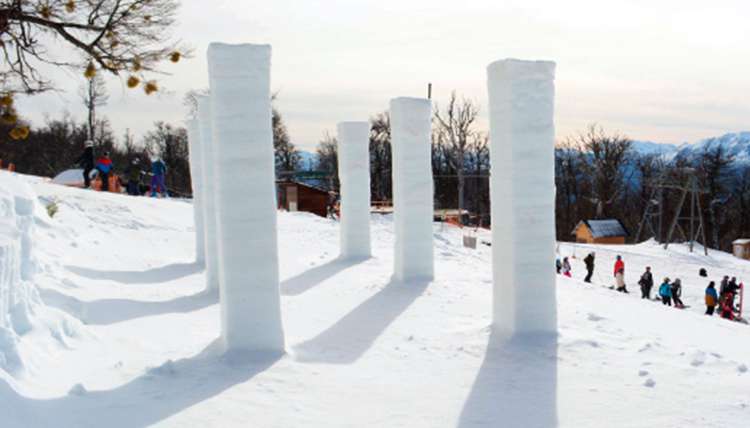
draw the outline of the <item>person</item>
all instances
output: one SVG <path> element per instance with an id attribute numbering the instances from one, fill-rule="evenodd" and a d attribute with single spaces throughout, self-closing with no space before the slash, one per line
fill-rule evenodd
<path id="1" fill-rule="evenodd" d="M 616 290 L 624 293 L 628 293 L 625 282 L 624 277 L 624 270 L 625 266 L 623 261 L 620 255 L 617 255 L 615 264 L 614 269 L 614 273 L 616 284 Z"/>
<path id="2" fill-rule="evenodd" d="M 587 274 L 584 280 L 585 282 L 590 283 L 591 283 L 591 279 L 594 271 L 595 261 L 595 253 L 591 252 L 584 258 L 584 262 L 586 267 Z"/>
<path id="3" fill-rule="evenodd" d="M 711 281 L 706 289 L 705 294 L 705 303 L 707 307 L 705 314 L 711 316 L 713 315 L 715 308 L 718 302 L 718 296 L 717 292 L 715 288 L 715 282 Z"/>
<path id="4" fill-rule="evenodd" d="M 650 299 L 650 292 L 653 286 L 653 276 L 651 272 L 651 267 L 647 266 L 645 271 L 642 275 L 638 283 L 640 285 L 642 293 L 642 299 Z"/>
<path id="5" fill-rule="evenodd" d="M 167 169 L 166 165 L 158 156 L 152 163 L 151 196 L 156 198 L 157 194 L 157 190 L 163 197 L 167 197 L 167 193 L 165 183 L 165 176 Z"/>
<path id="6" fill-rule="evenodd" d="M 557 274 L 561 274 L 562 267 L 562 263 L 559 257 L 557 257 L 556 260 L 555 265 L 556 263 L 556 270 Z"/>
<path id="7" fill-rule="evenodd" d="M 699 271 L 699 276 L 703 277 L 707 277 L 708 275 L 707 270 L 705 268 L 701 268 Z"/>
<path id="8" fill-rule="evenodd" d="M 140 159 L 136 156 L 131 162 L 126 171 L 126 174 L 128 178 L 127 185 L 127 194 L 134 196 L 140 196 L 140 186 L 141 176 L 143 172 L 140 165 Z"/>
<path id="9" fill-rule="evenodd" d="M 110 156 L 109 152 L 105 152 L 96 162 L 96 168 L 98 172 L 98 175 L 101 181 L 101 191 L 109 191 L 109 174 L 113 168 L 113 164 L 109 156 Z"/>
<path id="10" fill-rule="evenodd" d="M 568 277 L 572 277 L 571 272 L 572 268 L 568 257 L 564 257 L 563 262 L 562 271 L 564 276 Z"/>
<path id="11" fill-rule="evenodd" d="M 79 167 L 83 168 L 84 187 L 89 189 L 91 182 L 90 175 L 95 165 L 94 158 L 93 145 L 93 141 L 87 140 L 84 144 L 84 151 L 75 162 Z"/>
<path id="12" fill-rule="evenodd" d="M 659 296 L 661 297 L 663 305 L 671 306 L 671 288 L 668 276 L 659 287 Z"/>
<path id="13" fill-rule="evenodd" d="M 730 281 L 728 282 L 727 287 L 727 291 L 736 294 L 739 289 L 739 284 L 738 286 L 736 277 L 732 277 Z"/>
<path id="14" fill-rule="evenodd" d="M 720 288 L 719 295 L 722 296 L 726 293 L 728 285 L 729 280 L 729 276 L 727 276 L 725 275 L 722 280 L 720 284 Z"/>
<path id="15" fill-rule="evenodd" d="M 720 316 L 725 319 L 734 320 L 735 316 L 734 311 L 734 293 L 730 292 L 726 292 L 725 294 L 720 297 Z"/>
<path id="16" fill-rule="evenodd" d="M 681 291 L 682 293 L 681 280 L 677 277 L 672 283 L 670 287 L 671 289 L 671 298 L 674 305 L 677 308 L 683 309 L 685 306 L 681 299 Z"/>

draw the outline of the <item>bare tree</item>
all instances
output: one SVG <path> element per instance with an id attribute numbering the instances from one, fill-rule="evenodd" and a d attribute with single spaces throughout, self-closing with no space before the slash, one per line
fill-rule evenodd
<path id="1" fill-rule="evenodd" d="M 337 139 L 326 132 L 316 148 L 317 160 L 317 170 L 327 172 L 331 178 L 330 189 L 336 191 L 339 189 L 338 172 L 338 154 Z"/>
<path id="2" fill-rule="evenodd" d="M 87 111 L 88 138 L 95 142 L 96 109 L 107 104 L 109 98 L 104 80 L 101 76 L 97 75 L 87 80 L 86 84 L 79 88 L 79 95 Z"/>
<path id="3" fill-rule="evenodd" d="M 275 157 L 275 164 L 277 173 L 290 173 L 295 171 L 300 167 L 301 157 L 298 150 L 290 140 L 288 132 L 280 114 L 275 107 L 272 112 L 272 121 L 273 137 Z"/>
<path id="4" fill-rule="evenodd" d="M 437 131 L 445 136 L 439 140 L 444 141 L 448 146 L 446 159 L 455 171 L 458 179 L 458 208 L 460 213 L 464 211 L 465 201 L 464 195 L 465 183 L 465 173 L 466 157 L 470 142 L 475 133 L 473 126 L 478 114 L 478 108 L 473 101 L 465 99 L 458 100 L 454 90 L 444 113 L 436 106 L 434 117 L 437 123 Z M 463 215 L 460 220 L 463 224 Z"/>
<path id="5" fill-rule="evenodd" d="M 720 229 L 724 222 L 723 209 L 719 210 L 719 208 L 726 204 L 730 196 L 725 191 L 727 183 L 728 174 L 734 159 L 721 144 L 713 148 L 706 148 L 701 154 L 698 160 L 699 164 L 699 171 L 704 184 L 708 201 L 707 205 L 712 244 L 715 249 L 721 249 L 719 235 L 720 237 Z"/>
<path id="6" fill-rule="evenodd" d="M 371 193 L 373 201 L 384 201 L 392 199 L 392 163 L 390 115 L 387 111 L 374 116 L 370 119 L 371 127 L 369 147 L 371 175 Z"/>

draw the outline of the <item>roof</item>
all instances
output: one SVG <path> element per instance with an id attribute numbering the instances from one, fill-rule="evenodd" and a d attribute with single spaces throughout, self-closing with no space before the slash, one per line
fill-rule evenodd
<path id="1" fill-rule="evenodd" d="M 744 238 L 746 239 L 738 239 L 734 241 L 733 240 L 733 244 L 740 245 L 746 245 L 750 244 L 750 239 Z"/>
<path id="2" fill-rule="evenodd" d="M 311 180 L 304 182 L 300 180 L 282 179 L 284 180 L 277 180 L 276 184 L 289 185 L 295 185 L 305 187 L 313 190 L 319 192 L 328 194 L 333 192 L 327 189 L 324 183 L 317 183 Z"/>
<path id="3" fill-rule="evenodd" d="M 622 223 L 616 219 L 601 219 L 599 220 L 584 220 L 578 223 L 572 234 L 574 234 L 582 224 L 586 225 L 594 238 L 621 237 L 626 237 L 630 235 Z"/>

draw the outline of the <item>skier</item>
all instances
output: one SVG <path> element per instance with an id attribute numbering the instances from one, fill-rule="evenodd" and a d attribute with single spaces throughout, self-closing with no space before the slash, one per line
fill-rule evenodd
<path id="1" fill-rule="evenodd" d="M 675 307 L 683 310 L 685 306 L 680 297 L 682 292 L 681 281 L 678 277 L 672 283 L 670 287 L 671 289 L 671 297 Z"/>
<path id="2" fill-rule="evenodd" d="M 157 156 L 152 163 L 151 195 L 151 197 L 157 197 L 157 191 L 162 194 L 163 198 L 167 196 L 167 193 L 165 183 L 165 176 L 167 168 L 164 162 Z"/>
<path id="3" fill-rule="evenodd" d="M 585 282 L 590 283 L 591 283 L 591 279 L 594 271 L 595 263 L 595 253 L 591 251 L 584 259 L 585 267 L 586 265 L 587 274 L 584 280 Z"/>
<path id="4" fill-rule="evenodd" d="M 110 156 L 109 152 L 105 152 L 101 157 L 97 159 L 96 166 L 97 171 L 98 169 L 98 175 L 101 181 L 101 191 L 109 191 L 109 174 L 113 168 L 113 164 L 109 156 Z"/>
<path id="5" fill-rule="evenodd" d="M 642 275 L 638 283 L 640 285 L 642 293 L 642 299 L 650 299 L 650 292 L 653 286 L 653 277 L 651 272 L 651 268 L 647 266 L 645 271 Z"/>
<path id="6" fill-rule="evenodd" d="M 616 290 L 624 293 L 628 293 L 625 282 L 624 277 L 624 270 L 625 266 L 623 261 L 620 255 L 617 255 L 615 264 L 614 269 L 614 273 L 616 284 Z"/>
<path id="7" fill-rule="evenodd" d="M 715 308 L 718 302 L 718 297 L 717 292 L 715 288 L 715 282 L 711 281 L 708 286 L 705 292 L 705 301 L 707 308 L 705 314 L 711 316 L 713 315 Z"/>
<path id="8" fill-rule="evenodd" d="M 565 257 L 563 260 L 562 271 L 563 275 L 567 277 L 571 277 L 571 266 L 568 257 Z"/>
<path id="9" fill-rule="evenodd" d="M 562 266 L 562 264 L 560 259 L 559 256 L 556 260 L 555 264 L 556 266 L 556 270 L 557 274 L 561 274 Z"/>
<path id="10" fill-rule="evenodd" d="M 134 196 L 140 196 L 140 186 L 141 176 L 143 172 L 140 165 L 140 159 L 136 156 L 131 162 L 126 171 L 126 174 L 128 178 L 127 187 L 127 194 Z"/>
<path id="11" fill-rule="evenodd" d="M 671 289 L 669 279 L 667 276 L 664 280 L 659 289 L 659 296 L 661 297 L 663 305 L 667 305 L 671 306 Z"/>
<path id="12" fill-rule="evenodd" d="M 83 169 L 84 188 L 90 188 L 90 176 L 91 172 L 94 168 L 95 164 L 94 160 L 93 141 L 87 140 L 84 144 L 84 150 L 75 163 Z"/>

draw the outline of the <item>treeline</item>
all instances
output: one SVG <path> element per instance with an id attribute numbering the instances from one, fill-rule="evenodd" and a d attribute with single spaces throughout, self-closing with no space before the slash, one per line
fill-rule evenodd
<path id="1" fill-rule="evenodd" d="M 571 233 L 578 221 L 585 219 L 614 218 L 622 220 L 634 239 L 649 204 L 653 213 L 661 212 L 661 218 L 654 217 L 652 226 L 644 225 L 641 241 L 651 237 L 661 241 L 665 240 L 676 216 L 689 217 L 691 198 L 688 193 L 681 213 L 676 212 L 682 197 L 681 187 L 689 187 L 691 178 L 695 179 L 700 209 L 695 211 L 695 232 L 702 244 L 702 235 L 696 232 L 702 214 L 707 246 L 728 251 L 734 239 L 750 236 L 750 164 L 737 162 L 722 145 L 706 148 L 700 153 L 668 159 L 658 154 L 643 154 L 635 151 L 631 140 L 621 134 L 609 134 L 595 125 L 587 130 L 558 144 L 555 151 L 557 196 L 556 201 L 557 236 L 559 240 L 573 240 Z M 690 234 L 687 220 L 682 220 L 675 229 L 672 240 L 686 240 Z"/>
<path id="2" fill-rule="evenodd" d="M 191 195 L 191 189 L 188 156 L 187 133 L 185 129 L 162 122 L 156 122 L 140 141 L 135 141 L 131 134 L 126 133 L 120 138 L 116 137 L 108 120 L 104 119 L 94 122 L 94 148 L 96 158 L 108 151 L 113 162 L 115 173 L 122 174 L 133 159 L 137 157 L 141 160 L 141 165 L 149 166 L 150 157 L 160 157 L 169 168 L 165 183 L 172 192 L 182 195 Z M 9 129 L 6 124 L 0 127 L 0 157 L 5 165 L 14 163 L 18 172 L 48 177 L 52 177 L 65 170 L 76 167 L 75 162 L 83 151 L 85 142 L 91 131 L 87 122 L 78 122 L 68 114 L 59 119 L 48 119 L 42 126 L 32 127 L 27 138 L 23 140 L 14 140 L 7 137 Z"/>

